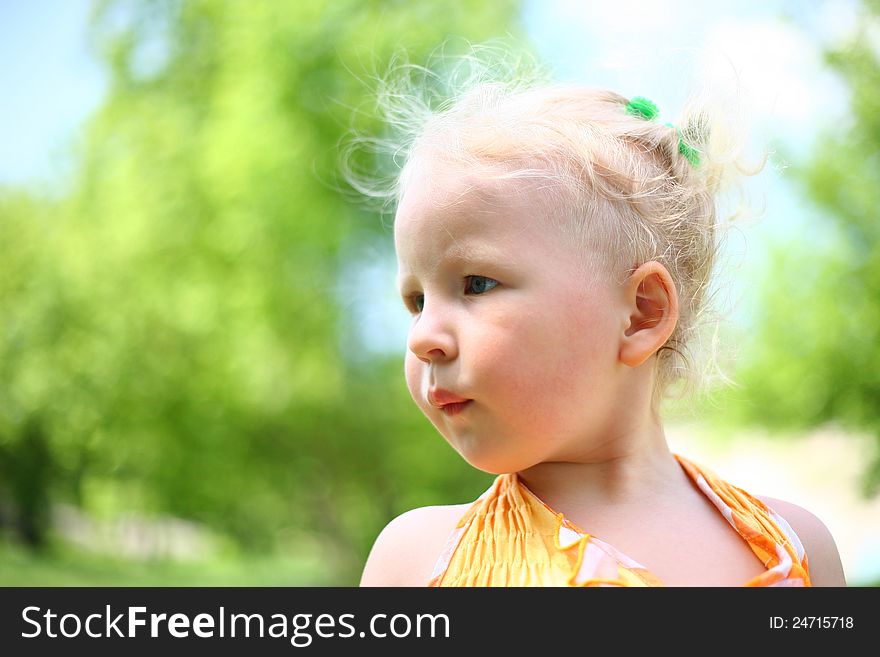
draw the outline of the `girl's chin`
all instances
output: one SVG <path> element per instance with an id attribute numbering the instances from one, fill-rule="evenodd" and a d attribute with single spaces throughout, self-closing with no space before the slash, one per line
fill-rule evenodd
<path id="1" fill-rule="evenodd" d="M 479 470 L 492 475 L 508 474 L 518 472 L 528 466 L 512 460 L 506 455 L 477 450 L 464 450 L 456 447 L 456 450 L 463 459 L 470 465 Z"/>

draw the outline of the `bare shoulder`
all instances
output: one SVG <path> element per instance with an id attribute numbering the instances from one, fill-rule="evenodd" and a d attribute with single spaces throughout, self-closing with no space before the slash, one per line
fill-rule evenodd
<path id="1" fill-rule="evenodd" d="M 799 537 L 807 554 L 811 581 L 813 586 L 846 586 L 845 577 L 837 547 L 830 532 L 822 521 L 809 511 L 795 504 L 766 496 L 756 496 L 787 522 Z"/>
<path id="2" fill-rule="evenodd" d="M 430 579 L 435 563 L 458 522 L 473 503 L 455 505 L 422 507 L 408 511 L 394 518 L 381 532 L 375 542 L 365 565 L 360 586 L 425 586 Z"/>

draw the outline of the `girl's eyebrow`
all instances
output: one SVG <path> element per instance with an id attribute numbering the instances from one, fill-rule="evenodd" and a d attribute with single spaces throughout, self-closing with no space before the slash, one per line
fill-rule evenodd
<path id="1" fill-rule="evenodd" d="M 497 259 L 501 254 L 501 250 L 496 246 L 485 241 L 469 240 L 457 241 L 444 255 L 440 260 L 440 264 L 446 261 L 452 262 L 469 261 L 487 261 Z"/>
<path id="2" fill-rule="evenodd" d="M 438 260 L 433 263 L 431 270 L 435 272 L 446 266 L 464 263 L 468 263 L 475 266 L 486 265 L 495 265 L 509 261 L 510 256 L 504 254 L 502 250 L 495 245 L 484 241 L 472 240 L 459 240 L 446 251 Z M 412 273 L 407 273 L 398 278 L 398 290 L 402 292 L 412 280 L 417 280 L 417 276 Z"/>

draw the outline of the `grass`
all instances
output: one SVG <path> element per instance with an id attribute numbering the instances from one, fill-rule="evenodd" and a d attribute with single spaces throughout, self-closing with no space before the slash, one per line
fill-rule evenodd
<path id="1" fill-rule="evenodd" d="M 42 554 L 35 554 L 11 543 L 0 543 L 0 586 L 61 587 L 92 587 L 237 586 L 321 586 L 338 584 L 338 579 L 328 566 L 311 560 L 289 556 L 266 556 L 217 558 L 196 562 L 165 560 L 141 561 L 109 558 L 105 556 L 92 554 L 70 547 L 55 547 Z"/>

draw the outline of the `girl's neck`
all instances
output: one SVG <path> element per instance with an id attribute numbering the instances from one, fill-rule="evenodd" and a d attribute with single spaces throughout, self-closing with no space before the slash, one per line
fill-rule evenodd
<path id="1" fill-rule="evenodd" d="M 669 449 L 661 427 L 656 425 L 656 431 L 604 444 L 572 460 L 540 463 L 517 473 L 523 484 L 543 501 L 557 511 L 565 513 L 566 508 L 571 512 L 602 508 L 622 508 L 656 504 L 666 498 L 670 498 L 692 487 L 690 481 Z"/>

